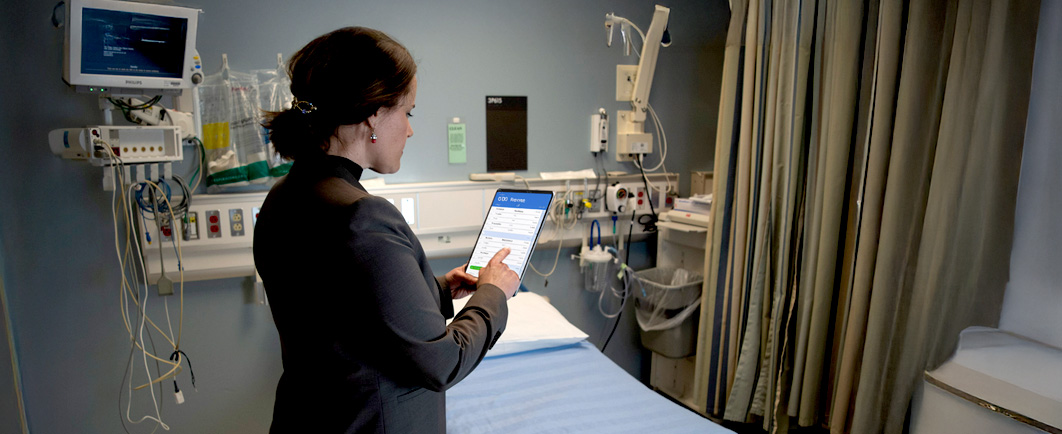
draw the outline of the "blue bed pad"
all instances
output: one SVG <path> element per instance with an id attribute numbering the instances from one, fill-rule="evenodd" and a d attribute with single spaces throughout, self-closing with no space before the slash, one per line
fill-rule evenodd
<path id="1" fill-rule="evenodd" d="M 584 341 L 577 344 L 503 356 L 486 358 L 468 377 L 447 391 L 447 432 L 451 434 L 474 433 L 708 433 L 734 433 L 650 390 L 609 359 L 590 343 Z"/>

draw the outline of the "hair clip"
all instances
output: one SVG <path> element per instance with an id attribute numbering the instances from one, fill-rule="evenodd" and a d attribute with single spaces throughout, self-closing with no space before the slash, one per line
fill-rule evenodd
<path id="1" fill-rule="evenodd" d="M 292 104 L 292 108 L 299 110 L 303 114 L 309 114 L 317 109 L 311 102 L 305 101 L 294 100 Z"/>

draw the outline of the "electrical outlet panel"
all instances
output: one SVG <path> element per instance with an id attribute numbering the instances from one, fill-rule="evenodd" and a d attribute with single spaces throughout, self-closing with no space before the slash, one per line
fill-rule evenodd
<path id="1" fill-rule="evenodd" d="M 220 238 L 222 235 L 221 230 L 220 211 L 216 210 L 208 210 L 205 214 L 207 221 L 207 234 L 209 239 Z"/>
<path id="2" fill-rule="evenodd" d="M 168 214 L 161 214 L 156 216 L 158 225 L 159 235 L 159 242 L 169 243 L 172 239 L 173 233 L 173 225 Z"/>
<path id="3" fill-rule="evenodd" d="M 243 216 L 243 209 L 230 209 L 229 214 L 230 232 L 233 237 L 245 235 L 245 224 Z"/>
<path id="4" fill-rule="evenodd" d="M 630 195 L 634 203 L 635 211 L 638 212 L 646 212 L 650 211 L 649 200 L 648 196 L 645 191 L 644 187 L 635 187 L 630 190 Z"/>

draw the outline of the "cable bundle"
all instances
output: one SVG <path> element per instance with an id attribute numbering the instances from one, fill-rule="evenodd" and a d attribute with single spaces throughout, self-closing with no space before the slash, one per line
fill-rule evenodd
<path id="1" fill-rule="evenodd" d="M 130 351 L 126 369 L 128 379 L 123 375 L 122 388 L 127 390 L 126 408 L 121 422 L 139 423 L 150 420 L 166 431 L 170 429 L 161 418 L 161 386 L 157 398 L 155 394 L 155 385 L 169 379 L 175 379 L 188 359 L 180 346 L 183 327 L 183 305 L 184 283 L 180 237 L 174 232 L 170 238 L 178 260 L 180 302 L 177 333 L 173 330 L 167 298 L 163 299 L 168 331 L 164 331 L 148 314 L 149 286 L 140 240 L 132 226 L 138 213 L 143 220 L 155 220 L 157 225 L 162 218 L 174 223 L 187 210 L 191 199 L 190 189 L 180 177 L 174 177 L 182 192 L 182 199 L 175 205 L 171 204 L 171 187 L 163 180 L 132 184 L 125 189 L 124 164 L 105 141 L 97 139 L 96 146 L 106 151 L 111 161 L 112 181 L 112 211 L 115 239 L 115 250 L 121 272 L 120 300 L 122 319 L 129 337 Z M 147 388 L 150 392 L 155 414 L 147 414 L 135 420 L 130 416 L 133 391 Z M 141 354 L 146 376 L 150 380 L 134 388 L 134 375 L 133 362 L 137 353 Z M 155 330 L 169 345 L 168 357 L 159 357 L 151 329 Z M 149 358 L 154 360 L 156 369 L 154 373 L 150 369 Z M 184 400 L 177 389 L 178 403 Z M 121 414 L 121 394 L 118 401 Z M 124 238 L 124 248 L 119 241 Z M 170 369 L 164 373 L 162 366 Z"/>

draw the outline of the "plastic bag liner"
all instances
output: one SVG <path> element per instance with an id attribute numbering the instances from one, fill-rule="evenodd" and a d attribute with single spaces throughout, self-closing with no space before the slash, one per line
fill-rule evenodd
<path id="1" fill-rule="evenodd" d="M 638 323 L 642 330 L 647 331 L 667 330 L 679 326 L 700 307 L 701 285 L 703 278 L 700 274 L 683 269 L 658 267 L 636 272 L 635 278 L 640 287 L 634 288 L 635 312 Z"/>

